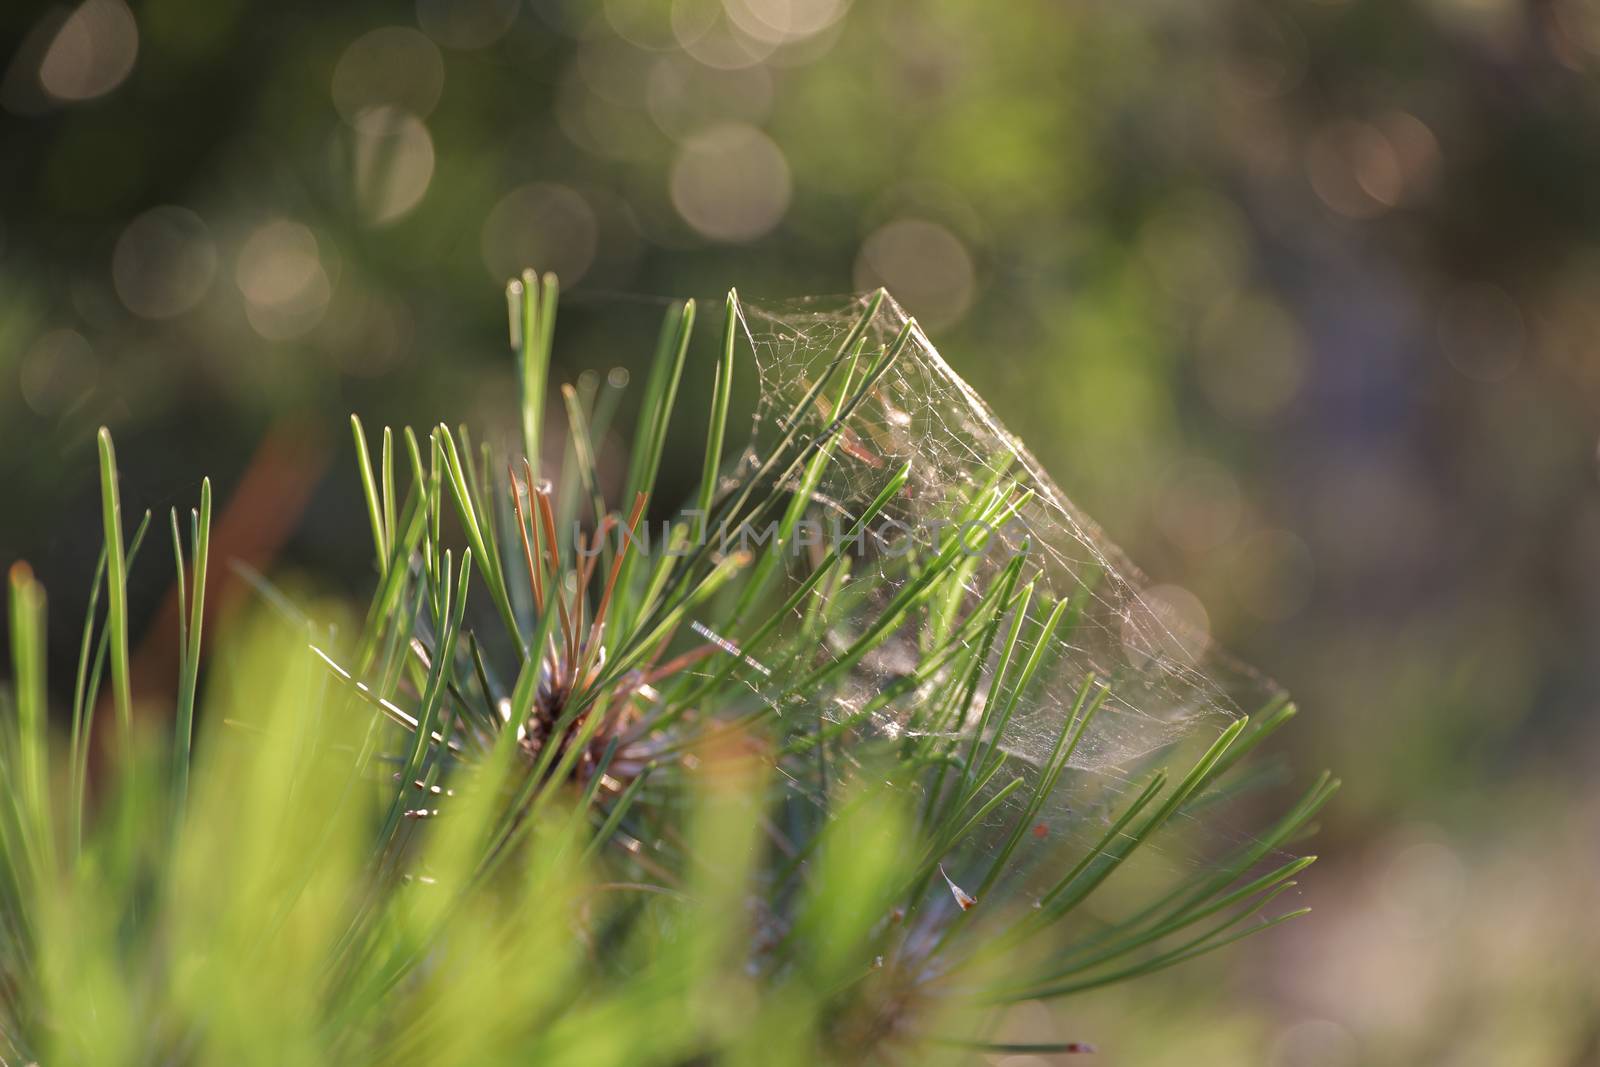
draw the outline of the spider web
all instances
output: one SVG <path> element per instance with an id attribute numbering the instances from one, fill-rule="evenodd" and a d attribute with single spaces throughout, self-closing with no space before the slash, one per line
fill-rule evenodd
<path id="1" fill-rule="evenodd" d="M 908 347 L 846 422 L 841 443 L 813 497 L 846 526 L 861 515 L 908 460 L 910 480 L 877 521 L 931 549 L 975 493 L 998 477 L 1033 494 L 1014 520 L 991 530 L 987 547 L 965 578 L 969 607 L 994 583 L 1014 554 L 1026 550 L 1021 581 L 1036 583 L 1015 656 L 1020 663 L 1041 640 L 1045 620 L 1056 600 L 1074 601 L 1073 622 L 1058 629 L 1036 675 L 998 741 L 999 748 L 1034 768 L 1043 767 L 1087 677 L 1109 685 L 1109 694 L 1074 752 L 1068 766 L 1117 782 L 1131 765 L 1186 738 L 1215 732 L 1275 693 L 1272 684 L 1213 649 L 1208 638 L 1147 603 L 1141 593 L 1150 583 L 1088 516 L 1072 503 L 1023 445 L 945 361 L 919 327 L 913 326 Z M 840 345 L 869 306 L 872 293 L 777 302 L 739 302 L 738 312 L 757 365 L 760 394 L 746 462 L 758 465 L 791 426 L 782 424 L 837 357 Z M 917 663 L 916 623 L 853 668 L 836 692 L 814 697 L 824 716 L 842 722 Z M 847 606 L 844 627 L 866 622 L 911 576 L 903 561 L 868 557 L 868 594 Z M 909 320 L 905 310 L 887 296 L 866 331 L 867 354 L 891 343 Z M 907 729 L 914 701 L 898 701 L 873 713 L 868 729 L 893 739 Z M 798 413 L 801 434 L 811 438 L 829 425 L 831 415 L 820 405 Z M 995 676 L 993 657 L 983 667 L 976 709 Z"/>

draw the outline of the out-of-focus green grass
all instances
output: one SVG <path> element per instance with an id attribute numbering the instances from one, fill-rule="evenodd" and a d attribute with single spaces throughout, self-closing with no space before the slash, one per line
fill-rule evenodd
<path id="1" fill-rule="evenodd" d="M 715 1047 L 727 1063 L 814 1063 L 841 1050 L 829 1019 L 835 997 L 870 965 L 862 938 L 900 888 L 913 821 L 894 790 L 880 787 L 843 804 L 821 844 L 798 914 L 806 931 L 793 971 L 764 984 L 749 965 L 763 808 L 768 765 L 734 734 L 698 751 L 693 784 L 661 831 L 679 837 L 696 858 L 678 889 L 618 880 L 605 854 L 590 854 L 586 810 L 547 811 L 513 859 L 485 875 L 482 846 L 498 817 L 507 764 L 480 767 L 442 817 L 409 838 L 400 861 L 411 872 L 395 883 L 376 876 L 377 828 L 394 787 L 354 759 L 370 740 L 369 724 L 305 648 L 306 630 L 350 629 L 344 604 L 311 602 L 311 618 L 288 620 L 265 608 L 225 638 L 210 691 L 189 812 L 174 826 L 168 794 L 171 748 L 149 730 L 108 758 L 89 831 L 63 876 L 36 863 L 38 849 L 69 847 L 59 819 L 26 802 L 6 817 L 7 892 L 21 894 L 27 931 L 7 929 L 8 993 L 6 1008 L 7 1062 L 139 1063 L 176 1058 L 199 1063 L 675 1063 Z M 42 593 L 27 574 L 11 576 L 17 612 L 43 612 Z M 944 1011 L 934 1025 L 959 1031 L 954 1011 Z M 22 679 L 19 704 L 26 715 L 32 683 Z"/>
<path id="2" fill-rule="evenodd" d="M 524 260 L 560 270 L 578 301 L 562 351 L 572 363 L 604 366 L 639 346 L 615 344 L 603 293 L 808 293 L 887 283 L 1067 489 L 1187 607 L 1196 593 L 1212 632 L 1292 688 L 1306 709 L 1297 736 L 1348 783 L 1317 848 L 1344 877 L 1319 889 L 1317 919 L 1280 946 L 1175 979 L 1171 997 L 1106 995 L 1096 1013 L 1055 1023 L 1136 1064 L 1192 1047 L 1249 1062 L 1581 1062 L 1594 1046 L 1593 854 L 1600 597 L 1600 500 L 1596 494 L 1600 223 L 1588 188 L 1600 142 L 1593 92 L 1600 30 L 1589 5 L 1490 3 L 964 4 L 425 0 L 414 7 L 155 3 L 130 7 L 90 4 L 43 77 L 69 8 L 6 10 L 0 216 L 0 558 L 30 557 L 53 589 L 84 589 L 95 557 L 92 427 L 111 421 L 122 445 L 130 510 L 192 496 L 203 472 L 217 475 L 224 508 L 265 434 L 283 427 L 311 484 L 267 482 L 268 498 L 299 513 L 256 562 L 358 587 L 366 534 L 353 486 L 319 465 L 353 406 L 384 423 L 501 420 L 510 379 L 487 285 Z M 160 578 L 133 588 L 136 617 L 157 612 Z M 52 649 L 69 656 L 76 620 L 54 612 Z"/>

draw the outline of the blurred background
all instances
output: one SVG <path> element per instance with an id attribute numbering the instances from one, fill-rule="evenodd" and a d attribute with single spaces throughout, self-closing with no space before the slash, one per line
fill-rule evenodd
<path id="1" fill-rule="evenodd" d="M 832 293 L 886 284 L 1066 490 L 1160 583 L 1156 595 L 1293 690 L 1305 712 L 1289 733 L 1302 769 L 1332 766 L 1347 780 L 1314 847 L 1324 855 L 1305 894 L 1315 916 L 1148 984 L 1016 1013 L 1005 1029 L 1016 1040 L 1086 1040 L 1111 1064 L 1600 1064 L 1600 360 L 1600 5 L 1590 0 L 1170 0 L 978 3 L 880 0 L 421 0 L 411 3 L 208 0 L 89 0 L 77 6 L 7 3 L 0 18 L 0 564 L 28 557 L 51 588 L 55 679 L 67 677 L 99 540 L 93 431 L 103 421 L 117 434 L 128 511 L 190 506 L 207 472 L 223 501 L 219 550 L 263 570 L 359 591 L 370 579 L 370 546 L 344 421 L 510 427 L 512 369 L 504 338 L 503 279 L 526 263 L 559 272 L 567 292 L 556 353 L 567 367 L 641 364 L 660 297 Z M 157 623 L 170 571 L 161 524 L 134 605 Z M 152 672 L 166 655 L 153 635 L 139 655 Z"/>

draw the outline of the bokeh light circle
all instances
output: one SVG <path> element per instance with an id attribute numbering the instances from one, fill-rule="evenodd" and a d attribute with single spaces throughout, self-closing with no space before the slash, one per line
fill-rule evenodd
<path id="1" fill-rule="evenodd" d="M 1208 459 L 1190 458 L 1175 464 L 1166 474 L 1156 495 L 1156 519 L 1159 527 L 1170 542 L 1188 552 L 1203 553 L 1222 546 L 1234 535 L 1241 517 L 1243 506 L 1242 495 L 1236 480 L 1226 468 Z"/>
<path id="2" fill-rule="evenodd" d="M 117 89 L 132 71 L 139 50 L 139 33 L 133 14 L 122 0 L 86 0 L 68 16 L 54 36 L 41 61 L 38 75 L 40 86 L 54 99 L 70 102 L 93 99 Z"/>
<path id="3" fill-rule="evenodd" d="M 582 278 L 593 262 L 598 244 L 598 223 L 593 209 L 583 195 L 568 186 L 552 183 L 532 183 L 513 190 L 500 199 L 487 214 L 480 237 L 484 263 L 491 277 L 500 282 L 527 267 L 556 273 L 564 285 L 570 286 Z"/>
<path id="4" fill-rule="evenodd" d="M 119 236 L 112 255 L 112 281 L 118 296 L 127 309 L 142 318 L 165 319 L 180 315 L 197 305 L 207 292 L 217 271 L 218 252 L 203 220 L 191 210 L 177 206 L 158 206 L 136 217 Z"/>
<path id="5" fill-rule="evenodd" d="M 353 126 L 370 108 L 389 106 L 426 118 L 437 104 L 443 89 L 445 69 L 438 47 L 425 35 L 409 27 L 391 26 L 370 31 L 347 46 L 335 66 L 331 81 L 332 100 L 341 117 Z"/>
<path id="6" fill-rule="evenodd" d="M 316 237 L 304 224 L 281 218 L 261 225 L 250 234 L 239 252 L 235 267 L 235 281 L 246 302 L 246 315 L 254 331 L 269 340 L 288 340 L 305 334 L 320 321 L 332 296 L 332 285 L 322 261 Z"/>
<path id="7" fill-rule="evenodd" d="M 892 221 L 874 231 L 864 242 L 856 260 L 854 278 L 857 289 L 887 288 L 903 306 L 927 328 L 938 329 L 959 321 L 970 308 L 975 295 L 976 281 L 973 263 L 964 243 L 945 226 L 920 219 L 909 218 Z"/>
<path id="8" fill-rule="evenodd" d="M 69 329 L 54 329 L 40 336 L 23 357 L 18 368 L 18 386 L 24 402 L 38 415 L 47 416 L 59 414 L 81 399 L 94 385 L 98 376 L 98 362 L 92 347 L 80 333 Z"/>
<path id="9" fill-rule="evenodd" d="M 1380 129 L 1368 123 L 1351 120 L 1339 120 L 1327 124 L 1312 137 L 1305 150 L 1305 165 L 1311 186 L 1319 198 L 1337 214 L 1354 219 L 1373 218 L 1398 205 L 1404 192 L 1405 172 L 1401 158 L 1394 145 Z"/>
<path id="10" fill-rule="evenodd" d="M 744 123 L 723 123 L 695 135 L 683 144 L 670 172 L 671 200 L 681 216 L 698 233 L 717 241 L 740 242 L 756 239 L 777 227 L 788 207 L 792 191 L 790 169 L 782 151 L 763 131 Z"/>
<path id="11" fill-rule="evenodd" d="M 847 6 L 845 0 L 726 0 L 725 9 L 729 17 L 744 33 L 757 40 L 773 44 L 785 44 L 807 39 L 829 28 L 843 15 Z"/>
<path id="12" fill-rule="evenodd" d="M 426 126 L 415 116 L 395 108 L 379 107 L 364 112 L 356 121 L 353 177 L 355 197 L 363 218 L 377 226 L 397 221 L 416 207 L 428 189 L 434 172 L 435 156 L 432 139 Z"/>

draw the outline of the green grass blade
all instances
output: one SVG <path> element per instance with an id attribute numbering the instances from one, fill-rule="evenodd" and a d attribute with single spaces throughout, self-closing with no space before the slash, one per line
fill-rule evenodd
<path id="1" fill-rule="evenodd" d="M 68 820 L 73 857 L 81 851 L 81 822 L 83 791 L 78 779 L 78 769 L 82 760 L 87 712 L 86 705 L 93 697 L 88 691 L 89 666 L 95 645 L 96 616 L 106 571 L 106 553 L 103 545 L 97 561 L 84 616 L 84 622 L 74 685 L 69 746 L 69 771 Z"/>
<path id="2" fill-rule="evenodd" d="M 209 554 L 209 542 L 212 512 L 212 495 L 210 479 L 202 480 L 200 506 L 191 514 L 192 596 L 186 639 L 182 640 L 180 676 L 175 722 L 175 748 L 173 758 L 174 820 L 181 820 L 186 809 L 195 706 L 201 648 Z"/>
<path id="3" fill-rule="evenodd" d="M 508 634 L 518 648 L 525 649 L 520 629 L 510 602 L 498 556 L 494 555 L 480 519 L 480 510 L 467 480 L 453 436 L 447 426 L 440 424 L 433 437 L 442 449 L 445 477 L 456 511 L 481 574 L 500 613 Z"/>
<path id="4" fill-rule="evenodd" d="M 46 692 L 46 604 L 44 591 L 26 563 L 18 562 L 10 568 L 10 623 L 15 699 L 18 728 L 16 751 L 26 838 L 31 841 L 31 849 L 43 866 L 40 874 L 53 869 L 53 836 L 48 800 L 49 750 L 48 710 Z"/>
<path id="5" fill-rule="evenodd" d="M 394 436 L 390 427 L 385 426 L 383 432 L 381 455 L 381 488 L 385 559 L 392 556 L 396 531 L 396 520 L 397 498 L 395 488 L 394 457 Z"/>
<path id="6" fill-rule="evenodd" d="M 579 482 L 589 499 L 595 523 L 599 523 L 607 511 L 599 487 L 599 473 L 594 441 L 581 398 L 573 386 L 565 384 L 560 388 L 568 419 L 571 448 Z M 602 572 L 608 570 L 611 552 L 610 539 L 602 545 L 606 555 L 600 568 Z"/>
<path id="7" fill-rule="evenodd" d="M 444 607 L 449 617 L 435 653 L 410 743 L 410 750 L 401 773 L 400 784 L 378 838 L 381 847 L 387 848 L 392 840 L 406 805 L 407 790 L 416 778 L 428 751 L 436 742 L 434 736 L 443 696 L 449 686 L 454 663 L 454 650 L 465 609 L 469 581 L 472 570 L 472 551 L 463 552 L 458 578 L 452 593 L 447 583 Z M 448 579 L 450 554 L 446 552 L 443 574 Z"/>
<path id="8" fill-rule="evenodd" d="M 695 319 L 695 301 L 687 300 L 678 305 L 665 316 L 650 374 L 642 400 L 641 417 L 635 442 L 623 499 L 632 500 L 638 492 L 650 492 L 654 486 Z"/>
<path id="9" fill-rule="evenodd" d="M 375 557 L 382 576 L 388 560 L 387 535 L 379 493 L 374 476 L 367 440 L 362 423 L 358 415 L 352 414 L 350 419 L 358 460 L 359 470 L 363 493 L 366 502 L 374 545 Z"/>
<path id="10" fill-rule="evenodd" d="M 640 418 L 622 500 L 633 501 L 639 492 L 653 494 L 695 319 L 696 302 L 689 300 L 673 307 L 664 317 L 650 374 L 642 400 Z M 634 596 L 632 577 L 639 554 L 629 553 L 622 563 L 611 608 L 616 630 L 629 633 L 634 628 L 637 603 Z"/>
<path id="11" fill-rule="evenodd" d="M 541 278 L 531 267 L 509 282 L 506 289 L 511 347 L 517 354 L 523 451 L 537 480 L 541 466 L 543 421 L 559 289 L 557 277 L 547 271 Z"/>
<path id="12" fill-rule="evenodd" d="M 133 723 L 129 647 L 127 591 L 127 561 L 124 551 L 119 484 L 113 443 L 109 428 L 101 427 L 98 436 L 103 525 L 108 564 L 108 611 L 107 632 L 109 636 L 112 684 L 122 752 L 127 756 L 131 747 Z"/>
<path id="13" fill-rule="evenodd" d="M 722 351 L 716 370 L 697 508 L 702 516 L 702 539 L 709 537 L 710 514 L 722 465 L 722 455 L 731 394 L 737 319 L 737 294 L 730 290 L 726 303 Z"/>
<path id="14" fill-rule="evenodd" d="M 101 683 L 112 645 L 109 624 L 101 630 L 83 699 L 83 725 L 76 753 L 76 761 L 72 769 L 72 789 L 74 809 L 74 843 L 82 842 L 82 816 L 85 809 L 90 755 L 92 751 L 93 731 Z M 138 556 L 151 521 L 151 512 L 146 510 L 128 546 L 127 565 L 130 570 Z"/>

